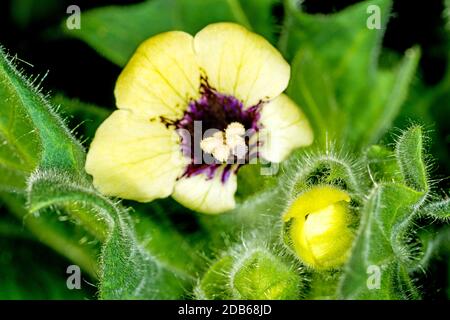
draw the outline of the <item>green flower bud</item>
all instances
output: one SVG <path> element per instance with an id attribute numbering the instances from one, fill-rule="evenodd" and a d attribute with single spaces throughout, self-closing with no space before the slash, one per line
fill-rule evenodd
<path id="1" fill-rule="evenodd" d="M 302 282 L 298 273 L 292 268 L 280 257 L 274 255 L 265 248 L 257 248 L 249 249 L 239 248 L 243 250 L 235 251 L 217 261 L 206 273 L 195 290 L 196 297 L 200 299 L 233 299 L 256 300 L 268 300 L 299 299 L 300 287 Z"/>

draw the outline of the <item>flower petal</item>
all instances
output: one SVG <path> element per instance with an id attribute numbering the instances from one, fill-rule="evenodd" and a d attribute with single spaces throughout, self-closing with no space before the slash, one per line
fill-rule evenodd
<path id="1" fill-rule="evenodd" d="M 208 179 L 206 175 L 202 174 L 180 179 L 175 185 L 174 193 L 171 195 L 175 200 L 191 210 L 213 214 L 221 213 L 233 209 L 235 206 L 235 201 L 234 197 L 237 187 L 237 178 L 235 174 L 231 174 L 227 181 L 224 184 L 221 180 L 222 172 L 218 171 L 212 179 Z"/>
<path id="2" fill-rule="evenodd" d="M 87 156 L 86 165 L 86 171 L 93 176 L 93 182 L 96 188 L 105 195 L 114 196 L 143 202 L 147 202 L 157 198 L 167 197 L 171 194 L 177 177 L 182 174 L 186 161 L 180 150 L 179 137 L 176 132 L 168 129 L 162 124 L 158 122 L 154 122 L 138 117 L 128 110 L 117 110 L 109 118 L 104 121 L 97 131 Z"/>
<path id="3" fill-rule="evenodd" d="M 262 107 L 260 123 L 262 124 L 262 128 L 260 132 L 260 138 L 263 143 L 259 148 L 260 153 L 263 158 L 272 162 L 279 162 L 283 160 L 296 148 L 309 145 L 313 142 L 313 132 L 305 116 L 300 109 L 288 96 L 281 94 L 281 95 Z"/>
<path id="4" fill-rule="evenodd" d="M 291 205 L 288 211 L 284 214 L 283 219 L 284 221 L 288 221 L 292 218 L 304 219 L 305 216 L 313 212 L 319 211 L 333 204 L 341 202 L 350 202 L 351 200 L 349 194 L 345 191 L 330 185 L 323 185 L 319 186 L 316 186 L 300 194 L 297 198 Z"/>
<path id="5" fill-rule="evenodd" d="M 172 119 L 180 118 L 187 106 L 190 99 L 197 99 L 199 94 L 200 78 L 200 72 L 193 49 L 193 36 L 183 32 L 175 31 L 160 34 L 153 37 L 141 44 L 121 74 L 116 84 L 115 93 L 117 106 L 121 109 L 129 109 L 143 114 L 150 118 L 162 116 Z"/>
<path id="6" fill-rule="evenodd" d="M 221 93 L 233 95 L 244 103 L 245 108 L 255 105 L 261 100 L 268 100 L 277 96 L 287 87 L 290 75 L 290 67 L 277 50 L 264 38 L 251 32 L 239 25 L 231 23 L 217 23 L 209 25 L 196 34 L 194 41 L 195 52 L 201 66 L 205 71 L 210 85 Z"/>
<path id="7" fill-rule="evenodd" d="M 304 263 L 309 266 L 314 268 L 321 269 L 337 267 L 341 265 L 347 260 L 349 251 L 354 237 L 352 230 L 348 227 L 351 222 L 346 203 L 338 202 L 315 212 L 311 212 L 308 216 L 294 219 L 290 232 L 293 246 L 297 254 Z"/>

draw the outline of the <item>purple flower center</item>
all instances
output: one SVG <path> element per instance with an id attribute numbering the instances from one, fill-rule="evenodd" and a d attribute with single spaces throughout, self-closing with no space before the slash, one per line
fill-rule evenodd
<path id="1" fill-rule="evenodd" d="M 173 123 L 182 139 L 181 146 L 183 154 L 191 159 L 190 163 L 187 167 L 183 175 L 187 177 L 204 174 L 209 178 L 213 178 L 219 168 L 223 167 L 221 179 L 224 184 L 232 173 L 236 173 L 241 166 L 247 163 L 258 154 L 254 152 L 257 142 L 253 142 L 252 136 L 260 130 L 259 125 L 261 102 L 256 105 L 244 108 L 243 103 L 234 97 L 229 95 L 221 94 L 209 86 L 204 80 L 200 88 L 201 97 L 195 101 L 191 101 L 182 119 Z M 232 154 L 226 162 L 214 161 L 205 161 L 205 153 L 200 146 L 201 140 L 212 135 L 210 131 L 225 131 L 230 124 L 235 122 L 239 123 L 246 129 L 245 142 L 248 151 L 243 159 L 239 159 Z"/>

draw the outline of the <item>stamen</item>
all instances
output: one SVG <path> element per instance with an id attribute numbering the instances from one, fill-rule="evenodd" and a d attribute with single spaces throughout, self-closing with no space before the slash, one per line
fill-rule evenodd
<path id="1" fill-rule="evenodd" d="M 213 153 L 212 153 L 214 157 L 215 158 L 219 161 L 222 162 L 226 162 L 230 155 L 230 149 L 227 145 L 223 144 L 214 149 Z"/>
<path id="2" fill-rule="evenodd" d="M 229 156 L 231 151 L 229 147 L 225 143 L 224 134 L 222 131 L 218 131 L 211 136 L 204 139 L 200 142 L 200 146 L 204 152 L 212 154 L 215 158 L 221 162 L 225 162 Z"/>
<path id="3" fill-rule="evenodd" d="M 218 132 L 214 133 L 214 135 L 206 138 L 201 141 L 200 144 L 201 149 L 207 153 L 213 154 L 214 150 L 224 144 L 224 141 L 223 132 Z"/>
<path id="4" fill-rule="evenodd" d="M 240 159 L 244 158 L 248 150 L 245 140 L 243 136 L 245 133 L 245 127 L 241 124 L 237 122 L 232 122 L 234 123 L 229 124 L 225 130 L 225 133 L 221 131 L 216 132 L 213 136 L 205 138 L 200 142 L 200 146 L 203 151 L 207 153 L 212 154 L 218 161 L 223 162 L 227 161 L 231 153 Z"/>
<path id="5" fill-rule="evenodd" d="M 234 123 L 229 124 L 225 130 L 226 143 L 229 147 L 233 149 L 240 145 L 245 145 L 245 139 L 242 137 L 245 133 L 245 129 L 243 125 L 237 122 L 232 122 Z"/>
<path id="6" fill-rule="evenodd" d="M 227 127 L 225 131 L 227 139 L 228 137 L 229 136 L 243 136 L 245 133 L 245 128 L 241 123 L 237 122 L 231 122 Z"/>
<path id="7" fill-rule="evenodd" d="M 248 150 L 244 137 L 245 133 L 245 127 L 241 123 L 237 122 L 231 122 L 227 127 L 225 131 L 226 143 L 230 148 L 233 154 L 239 158 L 244 158 Z"/>

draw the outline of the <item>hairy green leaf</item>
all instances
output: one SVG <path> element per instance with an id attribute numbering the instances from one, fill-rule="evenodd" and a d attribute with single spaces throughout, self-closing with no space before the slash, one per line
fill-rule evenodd
<path id="1" fill-rule="evenodd" d="M 100 286 L 100 298 L 105 299 L 181 299 L 186 293 L 186 289 L 193 280 L 182 270 L 176 273 L 176 271 L 163 264 L 149 252 L 144 249 L 142 245 L 138 243 L 132 226 L 126 215 L 118 211 L 112 231 L 103 249 L 102 256 L 102 266 Z"/>
<path id="2" fill-rule="evenodd" d="M 61 168 L 83 176 L 84 156 L 84 151 L 80 144 L 74 139 L 52 107 L 45 99 L 16 69 L 1 49 L 0 54 L 0 95 L 4 97 L 0 113 L 3 125 L 3 135 L 6 141 L 5 145 L 11 146 L 19 163 L 24 162 L 29 173 L 39 163 L 39 167 Z"/>
<path id="3" fill-rule="evenodd" d="M 2 163 L 1 170 L 5 170 L 5 174 L 1 174 L 3 192 L 1 196 L 13 214 L 19 218 L 40 240 L 78 264 L 94 277 L 96 273 L 95 257 L 99 253 L 95 243 L 88 245 L 80 245 L 79 241 L 85 241 L 83 230 L 75 226 L 62 226 L 57 214 L 46 211 L 37 216 L 29 215 L 25 208 L 26 202 L 25 190 L 28 177 L 37 167 L 46 167 L 59 168 L 67 171 L 80 179 L 87 179 L 83 169 L 84 163 L 84 152 L 80 144 L 75 140 L 40 92 L 26 79 L 18 72 L 4 52 L 0 49 L 0 93 L 3 97 L 0 112 L 0 128 L 3 148 L 1 152 Z"/>
<path id="4" fill-rule="evenodd" d="M 69 207 L 71 216 L 87 230 L 104 243 L 102 250 L 99 275 L 100 279 L 100 298 L 107 299 L 174 299 L 182 297 L 194 278 L 193 273 L 189 274 L 189 268 L 185 269 L 176 263 L 195 265 L 194 257 L 199 259 L 174 231 L 171 232 L 152 223 L 148 218 L 142 217 L 133 222 L 128 212 L 121 206 L 102 196 L 88 183 L 55 171 L 42 171 L 35 174 L 30 180 L 29 205 L 33 213 L 48 207 Z M 135 227 L 137 223 L 141 228 L 151 226 L 146 231 L 145 235 L 138 236 Z M 171 253 L 164 252 L 171 243 Z"/>
<path id="5" fill-rule="evenodd" d="M 414 126 L 402 134 L 398 140 L 396 150 L 396 157 L 405 181 L 408 186 L 420 191 L 428 191 L 428 177 L 426 166 L 423 157 L 423 143 L 422 128 L 418 126 Z"/>
<path id="6" fill-rule="evenodd" d="M 398 260 L 402 260 L 405 246 L 402 242 L 406 226 L 405 222 L 409 221 L 416 205 L 421 201 L 423 194 L 399 184 L 387 183 L 376 186 L 362 209 L 360 226 L 350 259 L 345 268 L 338 289 L 338 297 L 345 299 L 403 299 L 412 293 L 404 292 L 402 285 L 409 280 L 398 278 L 400 270 L 403 277 L 408 276 L 404 272 L 405 267 Z"/>
<path id="7" fill-rule="evenodd" d="M 421 210 L 423 215 L 427 215 L 435 219 L 441 220 L 445 222 L 450 222 L 450 199 L 443 199 L 445 200 L 438 201 L 431 203 L 426 206 Z"/>
<path id="8" fill-rule="evenodd" d="M 27 175 L 36 167 L 39 160 L 40 146 L 40 142 L 27 109 L 24 106 L 23 98 L 20 91 L 15 86 L 15 84 L 11 78 L 11 67 L 0 48 L 0 143 L 0 188 L 7 191 L 18 191 L 24 189 Z M 12 75 L 18 77 L 16 71 Z"/>
<path id="9" fill-rule="evenodd" d="M 407 243 L 408 233 L 413 220 L 421 210 L 420 208 L 427 196 L 428 188 L 425 163 L 423 158 L 422 131 L 420 127 L 412 127 L 401 134 L 397 142 L 395 154 L 397 165 L 390 163 L 387 167 L 384 163 L 383 167 L 395 172 L 397 168 L 402 175 L 401 181 L 376 183 L 372 191 L 361 210 L 361 221 L 350 259 L 345 268 L 338 290 L 338 295 L 343 298 L 350 299 L 394 299 L 419 298 L 419 293 L 409 275 L 409 270 L 412 264 L 418 265 L 411 257 L 412 253 Z M 389 151 L 372 148 L 371 153 L 378 152 L 377 157 Z"/>

